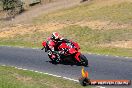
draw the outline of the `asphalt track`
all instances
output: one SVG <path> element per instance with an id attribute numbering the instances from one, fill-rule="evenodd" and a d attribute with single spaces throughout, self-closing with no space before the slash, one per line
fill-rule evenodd
<path id="1" fill-rule="evenodd" d="M 74 65 L 72 66 L 68 64 L 61 64 L 55 65 L 49 62 L 50 60 L 45 52 L 39 49 L 20 48 L 11 47 L 0 47 L 0 65 L 4 65 L 13 66 L 19 67 L 32 70 L 36 70 L 39 71 L 53 74 L 67 77 L 75 79 L 78 79 L 81 75 L 81 66 Z M 125 79 L 132 80 L 132 58 L 116 57 L 112 56 L 108 56 L 89 54 L 85 54 L 89 61 L 89 67 L 85 67 L 85 71 L 86 69 L 89 73 L 89 78 L 92 79 Z M 130 85 L 129 87 L 131 88 Z M 125 86 L 124 88 L 126 88 Z"/>

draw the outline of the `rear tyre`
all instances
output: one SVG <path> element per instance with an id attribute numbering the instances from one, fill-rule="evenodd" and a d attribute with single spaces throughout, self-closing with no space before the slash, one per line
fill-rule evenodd
<path id="1" fill-rule="evenodd" d="M 88 62 L 87 58 L 83 55 L 80 55 L 80 57 L 81 63 L 80 61 L 81 65 L 86 66 L 88 66 Z"/>

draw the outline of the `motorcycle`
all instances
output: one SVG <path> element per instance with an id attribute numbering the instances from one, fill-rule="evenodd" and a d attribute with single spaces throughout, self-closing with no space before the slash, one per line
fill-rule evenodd
<path id="1" fill-rule="evenodd" d="M 79 52 L 80 47 L 79 47 L 78 43 L 72 41 L 68 42 L 64 42 L 62 41 L 56 46 L 58 46 L 56 50 L 62 52 L 61 56 L 60 54 L 58 54 L 52 53 L 52 52 L 48 46 L 47 42 L 43 41 L 42 43 L 43 47 L 42 50 L 45 49 L 45 52 L 48 52 L 48 55 L 51 60 L 51 61 L 57 63 L 55 62 L 73 62 L 73 63 L 85 66 L 88 66 L 88 61 L 86 57 Z M 58 61 L 57 60 L 59 59 L 57 58 L 58 56 L 59 55 L 61 59 Z M 53 58 L 54 56 L 54 60 Z"/>

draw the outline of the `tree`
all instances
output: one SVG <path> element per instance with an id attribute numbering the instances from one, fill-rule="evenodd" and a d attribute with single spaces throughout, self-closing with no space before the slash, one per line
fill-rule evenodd
<path id="1" fill-rule="evenodd" d="M 20 0 L 2 0 L 3 5 L 2 6 L 4 11 L 6 11 L 9 17 L 16 17 L 14 16 L 20 13 L 24 10 L 23 6 L 23 2 Z"/>

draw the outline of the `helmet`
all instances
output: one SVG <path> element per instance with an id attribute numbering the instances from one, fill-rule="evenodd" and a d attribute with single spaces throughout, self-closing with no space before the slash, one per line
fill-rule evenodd
<path id="1" fill-rule="evenodd" d="M 54 32 L 53 31 L 52 36 L 51 38 L 55 40 L 59 39 L 60 35 L 58 34 L 60 33 Z"/>

